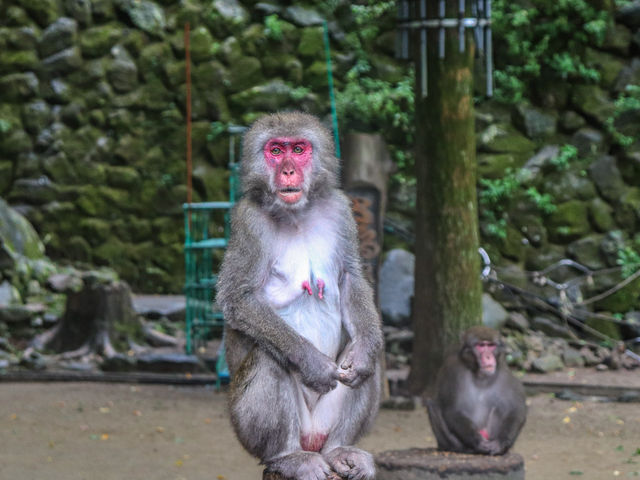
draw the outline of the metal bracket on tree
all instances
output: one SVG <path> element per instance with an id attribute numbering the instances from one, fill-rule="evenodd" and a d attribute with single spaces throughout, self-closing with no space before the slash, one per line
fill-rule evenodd
<path id="1" fill-rule="evenodd" d="M 417 31 L 419 35 L 419 70 L 418 74 L 421 96 L 426 97 L 428 93 L 427 74 L 427 29 L 438 29 L 438 54 L 441 59 L 445 58 L 445 44 L 444 37 L 446 28 L 458 28 L 459 47 L 460 53 L 465 51 L 465 29 L 474 29 L 474 37 L 478 50 L 484 53 L 486 76 L 486 96 L 492 96 L 493 90 L 493 75 L 491 21 L 491 0 L 471 0 L 471 11 L 472 17 L 466 17 L 467 4 L 466 0 L 458 0 L 458 18 L 445 18 L 445 0 L 438 0 L 438 8 L 437 17 L 428 15 L 427 0 L 398 0 L 398 28 L 397 57 L 403 59 L 409 59 L 409 31 Z M 435 5 L 436 1 L 428 3 Z"/>

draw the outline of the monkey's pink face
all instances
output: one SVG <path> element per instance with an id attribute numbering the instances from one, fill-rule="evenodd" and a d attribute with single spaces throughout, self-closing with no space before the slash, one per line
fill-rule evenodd
<path id="1" fill-rule="evenodd" d="M 311 144 L 308 140 L 301 138 L 279 137 L 270 139 L 264 146 L 264 158 L 269 168 L 273 170 L 275 177 L 275 184 L 278 197 L 288 204 L 294 204 L 301 200 L 304 194 L 304 182 L 305 174 L 311 166 L 313 149 Z"/>
<path id="2" fill-rule="evenodd" d="M 494 342 L 483 341 L 476 344 L 474 347 L 475 352 L 478 359 L 481 371 L 485 373 L 490 375 L 494 373 L 496 369 L 497 364 L 495 355 L 496 345 Z"/>

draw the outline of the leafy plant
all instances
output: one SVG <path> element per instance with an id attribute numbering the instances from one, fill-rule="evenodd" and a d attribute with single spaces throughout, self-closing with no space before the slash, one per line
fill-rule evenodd
<path id="1" fill-rule="evenodd" d="M 480 204 L 492 208 L 497 208 L 506 200 L 510 199 L 515 191 L 520 187 L 520 182 L 517 177 L 512 171 L 508 171 L 505 177 L 496 179 L 480 179 L 479 183 L 481 187 L 478 198 Z"/>
<path id="2" fill-rule="evenodd" d="M 560 147 L 559 154 L 551 159 L 550 162 L 557 170 L 567 170 L 569 166 L 572 161 L 578 158 L 578 150 L 574 145 L 566 144 Z"/>
<path id="3" fill-rule="evenodd" d="M 344 77 L 344 82 L 336 90 L 336 107 L 341 130 L 350 130 L 370 132 L 381 132 L 390 145 L 411 145 L 413 141 L 413 122 L 414 108 L 413 85 L 413 71 L 407 66 L 401 79 L 396 82 L 385 80 L 377 77 L 372 66 L 371 52 L 376 51 L 373 43 L 380 35 L 380 26 L 386 21 L 395 21 L 396 8 L 394 1 L 367 0 L 350 5 L 350 10 L 355 26 L 345 37 L 345 42 L 354 57 L 349 69 Z M 391 148 L 391 153 L 399 168 L 393 179 L 403 182 L 413 175 L 413 156 L 404 148 Z"/>
<path id="4" fill-rule="evenodd" d="M 265 17 L 264 22 L 265 27 L 264 32 L 267 38 L 277 41 L 281 41 L 283 37 L 281 22 L 277 14 L 273 14 Z"/>
<path id="5" fill-rule="evenodd" d="M 635 111 L 640 112 L 640 85 L 627 85 L 624 91 L 620 93 L 615 102 L 615 109 L 613 115 L 607 119 L 606 126 L 607 130 L 612 136 L 615 142 L 624 147 L 628 147 L 635 141 L 640 139 L 640 133 L 636 132 L 632 135 L 628 135 L 620 131 L 616 125 L 616 121 L 620 119 L 625 114 Z"/>
<path id="6" fill-rule="evenodd" d="M 526 97 L 529 86 L 539 77 L 545 76 L 553 80 L 563 80 L 569 78 L 579 78 L 591 82 L 599 80 L 599 73 L 585 64 L 582 58 L 582 53 L 587 45 L 602 43 L 612 19 L 609 11 L 592 5 L 588 0 L 533 0 L 525 4 L 508 0 L 494 0 L 493 5 L 493 30 L 496 40 L 496 51 L 500 51 L 502 55 L 496 57 L 495 79 L 496 83 L 495 98 L 508 102 L 517 102 Z"/>
<path id="7" fill-rule="evenodd" d="M 536 207 L 545 214 L 549 214 L 553 213 L 557 210 L 557 206 L 553 202 L 551 195 L 547 193 L 543 194 L 538 191 L 535 187 L 529 187 L 526 192 L 528 198 L 532 200 Z"/>
<path id="8" fill-rule="evenodd" d="M 12 123 L 9 121 L 4 119 L 0 119 L 0 133 L 4 134 L 10 131 L 12 127 Z"/>
<path id="9" fill-rule="evenodd" d="M 520 173 L 509 170 L 504 177 L 496 179 L 479 179 L 478 198 L 481 222 L 484 230 L 488 235 L 500 238 L 506 238 L 507 212 L 511 205 L 518 199 L 525 199 L 532 203 L 544 214 L 552 214 L 557 208 L 550 194 L 540 192 L 533 186 L 523 191 L 522 186 L 523 177 Z"/>
<path id="10" fill-rule="evenodd" d="M 622 267 L 622 274 L 623 278 L 627 278 L 635 273 L 640 267 L 640 255 L 634 248 L 629 246 L 625 246 L 625 247 L 618 250 L 617 255 L 617 259 L 616 263 Z"/>

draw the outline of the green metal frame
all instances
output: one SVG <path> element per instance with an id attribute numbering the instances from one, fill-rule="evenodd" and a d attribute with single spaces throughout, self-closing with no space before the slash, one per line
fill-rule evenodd
<path id="1" fill-rule="evenodd" d="M 185 319 L 185 350 L 187 354 L 192 354 L 207 342 L 212 332 L 223 329 L 224 321 L 223 314 L 215 305 L 215 293 L 218 277 L 213 265 L 214 251 L 227 248 L 230 231 L 230 212 L 239 195 L 239 181 L 238 176 L 239 166 L 236 160 L 236 136 L 244 131 L 246 127 L 230 126 L 228 130 L 230 134 L 229 151 L 230 164 L 229 185 L 229 201 L 189 203 L 183 204 L 185 236 L 184 250 L 185 260 L 185 278 L 184 291 L 186 304 Z M 223 348 L 219 350 L 216 366 L 219 386 L 222 377 L 229 377 Z M 214 236 L 211 231 L 212 219 L 219 211 L 223 211 L 224 223 L 223 236 Z"/>

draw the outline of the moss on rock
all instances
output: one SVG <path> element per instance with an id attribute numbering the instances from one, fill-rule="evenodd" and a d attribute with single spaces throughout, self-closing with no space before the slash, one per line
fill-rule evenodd
<path id="1" fill-rule="evenodd" d="M 572 200 L 558 205 L 556 211 L 550 215 L 547 224 L 550 240 L 560 243 L 565 243 L 578 238 L 589 232 L 588 212 L 586 203 L 576 200 Z"/>
<path id="2" fill-rule="evenodd" d="M 88 58 L 96 58 L 106 55 L 110 50 L 123 36 L 123 29 L 118 23 L 108 23 L 108 24 L 96 26 L 83 31 L 80 35 L 80 47 L 83 57 Z"/>

